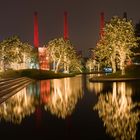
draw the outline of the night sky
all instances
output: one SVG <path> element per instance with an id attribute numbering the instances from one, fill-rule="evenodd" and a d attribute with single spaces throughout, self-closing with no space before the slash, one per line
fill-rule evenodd
<path id="1" fill-rule="evenodd" d="M 13 35 L 19 35 L 23 41 L 26 41 L 33 45 L 33 15 L 34 11 L 38 11 L 39 25 L 39 32 L 40 46 L 47 42 L 51 39 L 58 37 L 63 37 L 63 12 L 66 11 L 68 12 L 69 31 L 69 35 L 70 39 L 75 46 L 78 50 L 82 50 L 84 56 L 88 56 L 88 49 L 94 47 L 95 47 L 97 41 L 99 37 L 99 32 L 100 12 L 104 11 L 105 15 L 105 21 L 109 21 L 111 17 L 115 15 L 122 16 L 124 12 L 127 12 L 127 16 L 131 19 L 136 23 L 140 20 L 140 0 L 0 0 L 0 40 Z"/>

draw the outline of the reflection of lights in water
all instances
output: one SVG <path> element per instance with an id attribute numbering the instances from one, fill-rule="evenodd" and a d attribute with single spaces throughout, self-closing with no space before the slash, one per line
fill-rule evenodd
<path id="1" fill-rule="evenodd" d="M 33 104 L 34 104 L 34 99 L 33 95 L 30 95 L 26 93 L 26 88 L 23 89 L 15 95 L 10 98 L 0 105 L 0 119 L 3 119 L 7 121 L 11 121 L 11 122 L 20 124 L 22 120 L 25 116 L 29 115 L 35 111 L 35 108 Z"/>
<path id="2" fill-rule="evenodd" d="M 40 83 L 40 90 L 41 102 L 46 103 L 47 103 L 50 97 L 50 80 L 41 80 Z"/>
<path id="3" fill-rule="evenodd" d="M 80 96 L 81 98 L 82 96 L 82 83 L 81 79 L 82 78 L 78 79 L 79 83 L 77 83 L 77 79 L 75 80 L 71 78 L 66 78 L 62 79 L 56 79 L 52 80 L 52 87 L 49 101 L 47 103 L 45 106 L 45 110 L 50 110 L 52 114 L 54 114 L 64 119 L 67 116 L 71 114 L 74 109 L 77 102 Z M 78 78 L 77 76 L 76 78 Z"/>
<path id="4" fill-rule="evenodd" d="M 90 74 L 88 79 L 87 77 L 87 84 L 88 82 L 87 87 L 90 92 L 91 92 L 95 91 L 95 95 L 96 94 L 100 93 L 103 89 L 103 83 L 97 82 L 98 83 L 94 82 L 89 82 L 89 79 L 94 77 L 95 76 L 99 76 L 102 74 L 91 74 Z"/>
<path id="5" fill-rule="evenodd" d="M 101 94 L 98 99 L 98 103 L 95 105 L 94 109 L 98 110 L 99 115 L 102 119 L 106 128 L 107 133 L 108 133 L 116 139 L 125 140 L 130 140 L 135 139 L 136 131 L 136 126 L 139 121 L 140 121 L 139 118 L 140 112 L 136 111 L 135 110 L 138 104 L 136 102 L 135 105 L 132 101 L 131 94 L 132 96 L 132 91 L 131 87 L 126 87 L 126 83 L 122 82 L 118 83 L 113 82 L 113 89 L 112 93 Z"/>
<path id="6" fill-rule="evenodd" d="M 91 82 L 89 83 L 87 89 L 88 87 L 88 90 L 92 92 L 93 91 L 95 91 L 96 94 L 100 93 L 103 89 L 103 83 L 93 83 Z"/>
<path id="7" fill-rule="evenodd" d="M 123 113 L 129 109 L 130 111 L 131 107 L 130 106 L 132 101 L 131 97 L 132 93 L 132 88 L 128 87 L 126 89 L 126 83 L 124 82 L 117 83 L 115 81 L 113 84 L 113 91 L 112 100 L 116 105 L 118 108 L 118 115 L 125 115 L 125 113 Z"/>

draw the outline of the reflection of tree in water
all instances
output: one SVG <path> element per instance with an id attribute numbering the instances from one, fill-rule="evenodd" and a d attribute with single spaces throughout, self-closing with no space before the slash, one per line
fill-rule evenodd
<path id="1" fill-rule="evenodd" d="M 76 82 L 78 81 L 70 78 L 64 78 L 63 80 L 62 78 L 60 82 L 60 79 L 54 79 L 52 82 L 52 87 L 51 94 L 49 100 L 45 106 L 45 110 L 50 110 L 52 114 L 53 114 L 64 119 L 65 118 L 69 115 L 71 115 L 71 114 L 74 109 L 77 102 L 80 97 L 82 97 L 82 83 L 81 79 L 78 79 L 79 83 Z"/>
<path id="2" fill-rule="evenodd" d="M 96 94 L 100 93 L 103 89 L 103 83 L 91 83 L 93 82 L 89 83 L 87 87 L 90 92 L 96 91 L 95 92 Z"/>
<path id="3" fill-rule="evenodd" d="M 33 95 L 26 94 L 26 88 L 25 88 L 19 92 L 15 95 L 10 98 L 0 105 L 0 119 L 3 119 L 7 121 L 11 121 L 9 122 L 20 124 L 22 120 L 25 116 L 29 115 L 35 111 L 34 100 L 34 99 Z"/>
<path id="4" fill-rule="evenodd" d="M 89 79 L 94 77 L 95 76 L 101 76 L 101 74 L 91 74 L 90 73 L 89 78 L 88 77 L 86 83 L 89 83 L 87 85 L 87 89 L 91 92 L 93 92 L 94 90 L 95 94 L 96 94 L 100 93 L 103 89 L 104 85 L 104 83 L 96 82 L 89 82 Z"/>
<path id="5" fill-rule="evenodd" d="M 108 133 L 116 139 L 119 140 L 129 140 L 136 139 L 136 134 L 137 124 L 140 120 L 139 115 L 140 117 L 140 111 L 136 111 L 136 109 L 138 106 L 138 104 L 137 103 L 133 103 L 131 96 L 132 92 L 132 89 L 129 87 L 126 88 L 126 87 L 125 83 L 118 83 L 118 85 L 115 83 L 113 83 L 113 93 L 101 94 L 99 97 L 98 102 L 93 109 L 98 110 L 99 117 L 101 117 L 106 127 L 107 134 Z"/>

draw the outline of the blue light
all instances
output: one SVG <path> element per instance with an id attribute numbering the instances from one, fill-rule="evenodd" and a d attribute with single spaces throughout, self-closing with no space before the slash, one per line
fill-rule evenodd
<path id="1" fill-rule="evenodd" d="M 112 68 L 110 67 L 106 67 L 102 70 L 104 70 L 104 72 L 108 73 L 112 73 Z"/>

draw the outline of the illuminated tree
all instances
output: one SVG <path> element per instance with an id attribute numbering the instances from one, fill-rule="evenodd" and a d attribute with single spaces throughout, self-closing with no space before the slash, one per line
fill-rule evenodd
<path id="1" fill-rule="evenodd" d="M 89 72 L 93 71 L 91 70 L 94 69 L 96 65 L 96 63 L 95 59 L 89 58 L 91 59 L 88 59 L 86 63 L 86 67 L 89 71 Z"/>
<path id="2" fill-rule="evenodd" d="M 64 72 L 67 73 L 71 72 L 72 71 L 78 71 L 82 72 L 82 70 L 80 69 L 82 69 L 80 57 L 78 55 L 77 57 L 76 51 L 73 46 L 69 45 L 68 45 L 66 50 L 65 50 L 63 62 L 64 63 L 63 67 L 64 65 Z"/>
<path id="3" fill-rule="evenodd" d="M 140 63 L 140 20 L 135 26 L 135 34 L 138 39 L 137 41 L 138 45 L 138 47 L 133 49 L 133 50 L 135 53 L 133 58 L 133 62 L 138 63 Z"/>
<path id="4" fill-rule="evenodd" d="M 81 63 L 81 58 L 75 54 L 71 60 L 70 58 L 71 62 L 70 64 L 69 68 L 70 66 L 70 71 L 73 72 L 82 72 L 82 69 L 83 67 Z"/>
<path id="5" fill-rule="evenodd" d="M 29 44 L 21 42 L 21 41 L 18 36 L 13 36 L 11 37 L 6 39 L 0 42 L 0 62 L 2 71 L 6 69 L 7 68 L 11 68 L 11 63 L 15 63 L 19 64 L 25 62 L 27 62 L 29 58 L 30 60 L 32 48 Z"/>
<path id="6" fill-rule="evenodd" d="M 62 38 L 58 38 L 60 39 L 56 39 L 49 41 L 49 42 L 47 46 L 47 51 L 49 52 L 50 56 L 50 60 L 52 61 L 53 65 L 53 72 L 54 70 L 56 74 L 58 71 L 59 66 L 64 58 L 64 56 L 67 44 L 66 43 L 64 39 Z"/>
<path id="7" fill-rule="evenodd" d="M 47 47 L 47 53 L 49 52 L 50 59 L 53 65 L 53 72 L 54 70 L 56 74 L 60 69 L 61 69 L 65 70 L 63 71 L 69 73 L 71 68 L 72 67 L 74 66 L 75 68 L 80 69 L 80 64 L 76 55 L 76 52 L 73 46 L 69 40 L 66 40 L 62 38 L 57 38 L 59 39 L 55 39 L 48 42 Z"/>
<path id="8" fill-rule="evenodd" d="M 134 33 L 134 29 L 131 20 L 122 19 L 118 17 L 113 17 L 110 22 L 106 23 L 104 30 L 104 34 L 97 44 L 97 46 L 95 50 L 94 51 L 99 62 L 103 61 L 107 64 L 112 66 L 114 74 L 116 71 L 116 67 L 117 67 L 122 71 L 122 75 L 125 74 L 125 70 L 126 62 L 131 59 L 130 58 L 132 54 L 131 48 L 132 50 L 132 48 L 137 46 L 136 40 L 137 42 L 137 40 Z"/>

